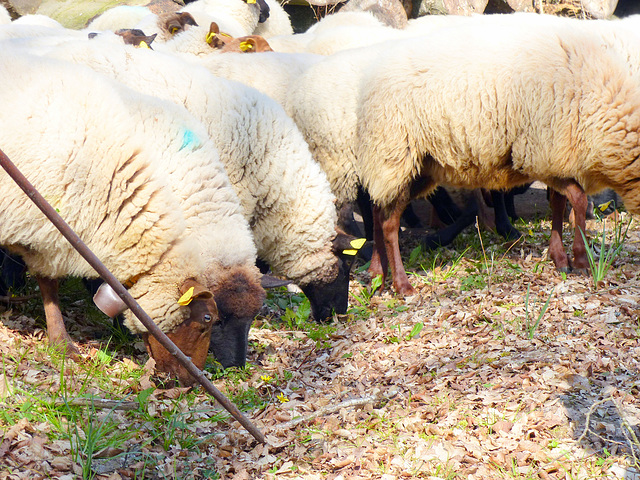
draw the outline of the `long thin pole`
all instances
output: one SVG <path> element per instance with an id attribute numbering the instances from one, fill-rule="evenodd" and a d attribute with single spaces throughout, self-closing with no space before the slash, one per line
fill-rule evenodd
<path id="1" fill-rule="evenodd" d="M 105 282 L 109 284 L 147 329 L 179 362 L 203 387 L 210 394 L 260 443 L 266 443 L 266 438 L 239 410 L 236 406 L 227 399 L 204 375 L 180 349 L 166 336 L 117 279 L 79 237 L 46 200 L 42 196 L 1 149 L 0 152 L 0 164 L 18 185 L 80 254 L 96 271 Z"/>

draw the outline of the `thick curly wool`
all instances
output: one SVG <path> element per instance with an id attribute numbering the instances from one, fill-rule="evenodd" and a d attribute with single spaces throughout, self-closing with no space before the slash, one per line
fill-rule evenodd
<path id="1" fill-rule="evenodd" d="M 631 76 L 627 65 L 595 36 L 575 28 L 542 26 L 527 29 L 520 25 L 513 28 L 492 25 L 488 27 L 442 30 L 436 35 L 400 44 L 380 57 L 380 61 L 364 74 L 365 79 L 360 102 L 357 153 L 359 172 L 373 200 L 382 207 L 389 204 L 421 177 L 435 183 L 471 188 L 505 189 L 536 179 L 553 186 L 568 179 L 574 179 L 589 193 L 609 187 L 619 192 L 630 211 L 640 210 L 640 196 L 637 189 L 640 120 L 638 83 Z"/>
<path id="2" fill-rule="evenodd" d="M 142 275 L 131 291 L 142 307 L 165 332 L 188 316 L 188 307 L 176 307 L 179 285 L 189 277 L 197 277 L 202 270 L 197 245 L 184 236 L 186 224 L 178 200 L 171 194 L 167 178 L 152 167 L 160 153 L 136 129 L 129 117 L 129 110 L 109 82 L 87 69 L 22 54 L 18 57 L 3 48 L 0 57 L 0 74 L 5 84 L 0 96 L 6 109 L 0 117 L 0 141 L 5 152 L 120 281 L 124 282 L 136 276 Z M 25 196 L 7 175 L 2 173 L 0 177 L 3 192 L 0 211 L 0 243 L 20 253 L 33 273 L 53 278 L 70 275 L 96 277 L 96 273 Z M 140 332 L 143 326 L 128 321 L 133 332 Z"/>
<path id="3" fill-rule="evenodd" d="M 92 31 L 103 31 L 108 30 L 115 31 L 120 29 L 133 28 L 144 18 L 152 14 L 151 10 L 145 6 L 118 5 L 105 11 L 90 21 L 85 29 Z"/>
<path id="4" fill-rule="evenodd" d="M 266 2 L 269 7 L 269 17 L 263 23 L 259 23 L 253 31 L 253 35 L 259 35 L 267 39 L 279 35 L 289 35 L 293 34 L 293 28 L 288 14 L 284 9 L 278 0 L 266 0 Z"/>
<path id="5" fill-rule="evenodd" d="M 286 102 L 286 109 L 297 125 L 308 144 L 314 158 L 322 168 L 326 174 L 339 204 L 355 201 L 360 181 L 355 166 L 354 146 L 357 132 L 357 118 L 356 114 L 361 72 L 366 65 L 375 60 L 379 53 L 377 49 L 359 49 L 351 51 L 338 53 L 321 61 L 310 67 L 291 86 Z"/>
<path id="6" fill-rule="evenodd" d="M 188 4 L 179 11 L 191 13 L 198 24 L 208 26 L 211 21 L 215 21 L 220 27 L 220 31 L 225 32 L 235 37 L 251 35 L 257 27 L 260 14 L 260 9 L 257 3 L 248 4 L 243 0 L 198 0 Z"/>
<path id="7" fill-rule="evenodd" d="M 215 54 L 199 57 L 198 64 L 203 66 L 216 76 L 243 83 L 256 89 L 275 100 L 286 109 L 287 99 L 291 90 L 303 73 L 313 65 L 321 61 L 324 57 L 312 54 L 298 53 L 263 52 L 258 55 L 248 55 L 240 53 L 227 53 L 219 55 Z M 190 56 L 184 56 L 186 60 Z"/>
<path id="8" fill-rule="evenodd" d="M 253 264 L 256 248 L 242 242 L 245 237 L 238 229 L 250 223 L 258 255 L 270 264 L 274 272 L 304 286 L 313 279 L 332 279 L 337 273 L 337 258 L 331 250 L 337 220 L 333 198 L 326 177 L 313 160 L 306 144 L 295 124 L 275 101 L 253 89 L 241 84 L 214 77 L 205 69 L 156 52 L 96 41 L 77 42 L 50 51 L 56 57 L 81 62 L 136 89 L 184 106 L 208 128 L 208 133 L 218 148 L 222 162 L 240 200 L 246 220 L 237 220 L 229 211 L 220 213 L 219 219 L 207 219 L 210 224 L 220 225 L 225 222 L 226 227 L 216 229 L 228 238 L 233 231 L 234 242 L 212 236 L 208 242 L 219 263 L 228 266 L 236 264 Z M 192 177 L 201 177 L 202 173 L 178 167 L 189 176 L 192 185 L 198 186 Z"/>

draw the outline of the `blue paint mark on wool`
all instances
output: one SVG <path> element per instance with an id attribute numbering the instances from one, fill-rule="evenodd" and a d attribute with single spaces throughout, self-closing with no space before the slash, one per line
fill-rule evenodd
<path id="1" fill-rule="evenodd" d="M 200 140 L 196 134 L 192 130 L 186 129 L 183 132 L 183 141 L 180 150 L 187 148 L 193 150 L 199 147 L 201 144 Z"/>

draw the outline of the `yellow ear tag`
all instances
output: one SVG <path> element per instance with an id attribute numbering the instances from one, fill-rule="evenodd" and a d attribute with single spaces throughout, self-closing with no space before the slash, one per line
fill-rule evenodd
<path id="1" fill-rule="evenodd" d="M 602 213 L 603 212 L 609 207 L 612 202 L 612 200 L 609 201 L 603 204 L 600 204 L 598 207 Z"/>
<path id="2" fill-rule="evenodd" d="M 366 243 L 366 238 L 360 238 L 351 241 L 350 244 L 353 248 L 358 250 L 359 249 Z"/>
<path id="3" fill-rule="evenodd" d="M 246 3 L 249 4 L 255 4 L 256 2 L 256 0 L 246 0 Z"/>
<path id="4" fill-rule="evenodd" d="M 186 306 L 190 304 L 193 299 L 194 287 L 191 287 L 179 298 L 178 303 L 179 305 Z"/>
<path id="5" fill-rule="evenodd" d="M 341 252 L 346 255 L 354 256 L 356 255 L 358 251 L 356 250 L 348 249 L 346 249 Z"/>
<path id="6" fill-rule="evenodd" d="M 138 46 L 138 48 L 143 48 L 150 49 L 150 47 L 146 42 L 142 41 L 141 41 Z"/>
<path id="7" fill-rule="evenodd" d="M 206 37 L 205 40 L 205 41 L 207 44 L 211 44 L 216 36 L 216 33 L 212 32 L 209 32 Z"/>
<path id="8" fill-rule="evenodd" d="M 225 37 L 231 38 L 233 37 L 229 34 L 222 32 L 220 32 L 220 36 L 221 35 Z"/>
<path id="9" fill-rule="evenodd" d="M 174 34 L 180 30 L 179 27 L 178 27 L 175 26 L 171 28 L 170 31 L 171 34 Z"/>
<path id="10" fill-rule="evenodd" d="M 253 49 L 253 45 L 250 42 L 244 41 L 239 44 L 239 46 L 240 50 L 244 52 Z"/>

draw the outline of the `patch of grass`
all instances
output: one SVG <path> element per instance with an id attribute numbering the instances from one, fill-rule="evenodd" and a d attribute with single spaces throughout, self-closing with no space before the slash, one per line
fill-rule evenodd
<path id="1" fill-rule="evenodd" d="M 528 340 L 532 340 L 539 325 L 545 313 L 549 306 L 552 297 L 555 290 L 555 287 L 549 295 L 545 303 L 541 309 L 536 319 L 534 321 L 530 316 L 529 306 L 530 290 L 530 284 L 528 284 L 527 289 L 525 300 L 525 316 L 523 321 Z"/>
<path id="2" fill-rule="evenodd" d="M 628 234 L 629 229 L 632 223 L 631 217 L 627 223 L 614 221 L 614 227 L 611 233 L 611 243 L 607 246 L 606 237 L 606 220 L 601 220 L 602 226 L 602 234 L 600 240 L 600 244 L 596 247 L 599 251 L 599 255 L 596 254 L 596 248 L 595 239 L 591 242 L 588 241 L 584 232 L 580 231 L 582 237 L 585 244 L 586 251 L 592 277 L 594 281 L 594 290 L 597 291 L 608 272 L 611 268 L 613 263 L 621 251 Z"/>

